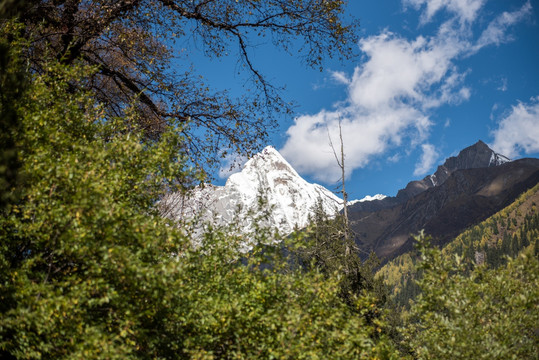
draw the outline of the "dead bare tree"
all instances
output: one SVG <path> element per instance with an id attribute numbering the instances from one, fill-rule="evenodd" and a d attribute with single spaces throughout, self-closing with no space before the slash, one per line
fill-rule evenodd
<path id="1" fill-rule="evenodd" d="M 337 193 L 341 193 L 343 198 L 343 208 L 344 230 L 344 240 L 346 244 L 346 251 L 345 255 L 348 256 L 351 250 L 349 245 L 350 235 L 350 230 L 348 212 L 348 195 L 346 191 L 345 172 L 345 160 L 344 143 L 342 135 L 342 128 L 341 126 L 342 120 L 340 117 L 338 122 L 339 130 L 340 152 L 338 155 L 334 146 L 328 129 L 327 128 L 328 133 L 329 143 L 341 172 L 340 184 L 341 190 Z"/>

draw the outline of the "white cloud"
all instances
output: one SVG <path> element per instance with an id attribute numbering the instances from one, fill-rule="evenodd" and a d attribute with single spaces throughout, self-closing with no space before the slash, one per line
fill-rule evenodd
<path id="1" fill-rule="evenodd" d="M 501 79 L 501 85 L 496 89 L 503 92 L 507 91 L 508 87 L 507 86 L 507 77 L 506 79 L 505 77 Z"/>
<path id="2" fill-rule="evenodd" d="M 400 146 L 404 142 L 413 147 L 422 143 L 428 136 L 432 124 L 427 112 L 433 107 L 467 98 L 469 94 L 463 91 L 462 82 L 464 75 L 458 73 L 451 60 L 461 51 L 454 41 L 441 42 L 436 38 L 427 39 L 421 36 L 411 41 L 384 30 L 381 34 L 363 39 L 359 45 L 369 60 L 358 66 L 349 80 L 347 101 L 332 111 L 323 110 L 314 115 L 304 115 L 296 118 L 294 124 L 287 130 L 288 139 L 281 152 L 294 166 L 298 171 L 313 175 L 316 179 L 326 182 L 336 181 L 339 177 L 339 169 L 329 146 L 328 129 L 334 142 L 338 137 L 338 120 L 342 119 L 342 126 L 348 172 L 368 164 L 372 157 L 382 154 L 392 146 Z"/>
<path id="3" fill-rule="evenodd" d="M 377 108 L 397 102 L 408 102 L 428 105 L 435 100 L 427 95 L 434 84 L 440 83 L 445 76 L 454 71 L 451 61 L 459 52 L 459 46 L 453 42 L 440 43 L 437 38 L 427 39 L 421 36 L 411 41 L 398 36 L 390 32 L 386 31 L 379 35 L 369 37 L 360 41 L 360 48 L 370 59 L 361 66 L 356 67 L 349 89 L 350 97 L 354 104 L 370 109 Z M 452 86 L 456 84 L 458 75 L 452 74 L 442 82 L 447 86 L 443 93 L 449 93 Z"/>
<path id="4" fill-rule="evenodd" d="M 412 5 L 417 11 L 425 5 L 425 9 L 421 16 L 421 22 L 424 23 L 429 22 L 436 13 L 444 9 L 458 17 L 458 18 L 461 23 L 470 23 L 474 21 L 477 16 L 477 14 L 485 2 L 485 0 L 403 0 L 404 5 Z"/>
<path id="5" fill-rule="evenodd" d="M 500 121 L 497 129 L 493 131 L 494 141 L 491 146 L 494 150 L 502 154 L 511 158 L 517 157 L 523 152 L 527 154 L 535 153 L 539 152 L 539 96 L 531 99 L 529 103 L 524 103 L 520 102 L 515 106 L 513 106 L 509 114 Z"/>
<path id="6" fill-rule="evenodd" d="M 338 121 L 342 120 L 342 126 L 348 176 L 356 169 L 367 165 L 374 157 L 382 155 L 393 147 L 406 147 L 407 154 L 428 139 L 432 121 L 430 117 L 432 111 L 446 104 L 454 105 L 469 99 L 472 92 L 465 82 L 468 71 L 460 71 L 456 64 L 459 59 L 473 54 L 499 37 L 485 35 L 483 42 L 475 41 L 467 23 L 474 20 L 483 4 L 483 0 L 454 0 L 446 1 L 424 0 L 405 0 L 405 2 L 419 8 L 426 6 L 425 16 L 430 19 L 436 12 L 446 8 L 453 16 L 441 24 L 434 36 L 419 36 L 414 39 L 408 39 L 387 30 L 360 40 L 359 45 L 364 60 L 356 66 L 352 76 L 338 70 L 331 73 L 332 79 L 346 86 L 347 94 L 345 101 L 334 104 L 334 109 L 297 117 L 287 132 L 288 139 L 280 151 L 299 172 L 311 175 L 322 182 L 335 182 L 339 177 L 339 170 L 329 144 L 328 129 L 334 142 L 338 137 Z M 522 16 L 512 13 L 500 16 L 495 21 L 503 27 L 502 34 Z M 426 166 L 430 158 L 423 158 L 416 170 L 419 174 Z M 517 13 L 525 13 L 528 6 L 524 5 Z M 429 149 L 422 145 L 424 157 Z"/>
<path id="7" fill-rule="evenodd" d="M 395 153 L 395 154 L 387 158 L 387 162 L 388 161 L 391 163 L 396 163 L 401 159 L 401 155 L 399 153 Z"/>
<path id="8" fill-rule="evenodd" d="M 504 12 L 493 20 L 482 33 L 478 40 L 474 50 L 477 50 L 485 46 L 492 45 L 490 44 L 498 45 L 511 39 L 507 34 L 506 35 L 508 27 L 515 24 L 531 14 L 532 8 L 529 0 L 518 10 L 513 12 Z"/>
<path id="9" fill-rule="evenodd" d="M 489 119 L 492 121 L 494 121 L 495 117 L 495 111 L 496 113 L 499 107 L 499 104 L 495 103 L 492 107 L 491 110 L 491 114 L 490 112 Z"/>
<path id="10" fill-rule="evenodd" d="M 345 72 L 341 71 L 330 71 L 331 77 L 334 80 L 338 83 L 346 85 L 349 85 L 350 81 Z"/>
<path id="11" fill-rule="evenodd" d="M 426 143 L 422 145 L 422 154 L 420 160 L 416 164 L 414 172 L 414 176 L 418 176 L 427 174 L 431 168 L 435 165 L 438 159 L 439 155 L 434 146 L 434 145 Z"/>
<path id="12" fill-rule="evenodd" d="M 400 145 L 404 136 L 417 138 L 418 143 L 424 138 L 430 124 L 427 118 L 411 107 L 392 108 L 385 111 L 381 109 L 375 113 L 364 112 L 353 106 L 340 111 L 322 111 L 318 114 L 301 116 L 295 119 L 295 123 L 287 130 L 288 140 L 280 151 L 287 160 L 301 173 L 311 174 L 318 180 L 331 183 L 337 181 L 341 175 L 329 143 L 328 131 L 333 143 L 337 148 L 339 139 L 338 126 L 339 118 L 342 119 L 342 131 L 344 147 L 346 156 L 345 161 L 348 177 L 354 169 L 367 165 L 371 157 L 385 152 L 390 144 Z"/>

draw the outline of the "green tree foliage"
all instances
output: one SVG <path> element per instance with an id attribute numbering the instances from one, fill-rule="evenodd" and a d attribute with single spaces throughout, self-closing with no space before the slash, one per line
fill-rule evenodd
<path id="1" fill-rule="evenodd" d="M 16 104 L 24 94 L 26 79 L 25 73 L 21 64 L 17 62 L 21 59 L 14 57 L 10 51 L 10 36 L 0 37 L 0 210 L 9 202 L 15 200 L 12 188 L 16 184 L 18 176 L 18 171 L 20 164 L 14 137 L 19 128 L 19 122 L 15 108 Z M 23 5 L 25 1 L 21 1 L 15 6 L 14 1 L 0 1 L 0 21 L 4 21 L 11 16 L 17 13 L 17 9 Z"/>
<path id="2" fill-rule="evenodd" d="M 539 260 L 526 252 L 503 267 L 489 271 L 485 266 L 477 267 L 468 275 L 458 255 L 452 259 L 444 257 L 440 250 L 429 246 L 428 239 L 421 236 L 418 240 L 422 260 L 420 267 L 425 273 L 419 282 L 422 292 L 411 308 L 410 315 L 403 330 L 404 342 L 417 359 L 536 359 L 539 340 L 536 327 L 539 322 Z"/>
<path id="3" fill-rule="evenodd" d="M 140 325 L 154 310 L 150 302 L 159 296 L 159 276 L 167 267 L 160 260 L 178 246 L 170 241 L 170 234 L 162 229 L 164 224 L 150 209 L 164 183 L 174 176 L 182 175 L 182 157 L 178 150 L 182 140 L 172 133 L 164 134 L 162 142 L 151 144 L 143 143 L 140 132 L 126 131 L 121 121 L 103 121 L 101 108 L 87 94 L 69 92 L 69 81 L 79 78 L 90 70 L 86 68 L 70 70 L 50 64 L 47 75 L 33 78 L 33 85 L 18 105 L 21 130 L 17 133 L 16 141 L 22 164 L 20 171 L 22 179 L 14 190 L 19 194 L 20 201 L 10 204 L 2 215 L 0 230 L 1 239 L 2 305 L 1 348 L 20 358 L 54 357 L 84 357 L 84 351 L 93 351 L 103 357 L 117 357 L 130 349 L 129 328 L 140 326 L 149 329 L 148 325 Z M 139 346 L 152 347 L 156 344 L 145 344 L 141 331 Z"/>
<path id="4" fill-rule="evenodd" d="M 382 279 L 375 279 L 374 274 L 375 270 L 379 265 L 379 261 L 375 254 L 371 253 L 365 261 L 361 259 L 358 248 L 349 235 L 349 230 L 345 215 L 328 216 L 324 210 L 320 199 L 314 206 L 309 226 L 306 231 L 306 237 L 303 247 L 297 251 L 301 262 L 307 269 L 314 269 L 328 275 L 339 273 L 341 277 L 340 288 L 340 295 L 346 303 L 353 306 L 356 297 L 366 291 L 373 293 L 377 299 L 376 303 L 379 307 L 385 302 L 387 295 Z"/>
<path id="5" fill-rule="evenodd" d="M 280 90 L 272 85 L 257 67 L 251 56 L 255 44 L 269 43 L 276 48 L 300 57 L 307 66 L 320 67 L 323 59 L 332 56 L 349 57 L 356 42 L 355 23 L 344 19 L 344 0 L 218 0 L 31 0 L 19 16 L 25 26 L 21 31 L 31 45 L 24 57 L 34 72 L 43 73 L 48 60 L 57 60 L 66 65 L 80 63 L 96 67 L 95 71 L 84 76 L 84 81 L 72 82 L 71 86 L 92 90 L 97 99 L 103 103 L 109 116 L 123 116 L 127 108 L 137 110 L 136 120 L 148 137 L 156 138 L 169 126 L 182 128 L 192 161 L 203 164 L 214 161 L 231 150 L 253 153 L 267 139 L 268 131 L 276 127 L 279 113 L 292 111 L 292 104 L 281 98 Z M 188 52 L 199 51 L 209 58 L 234 57 L 238 60 L 238 71 L 246 76 L 245 97 L 236 98 L 224 91 L 211 90 L 204 82 L 204 74 L 196 73 L 196 66 L 181 55 L 180 46 Z"/>
<path id="6" fill-rule="evenodd" d="M 533 201 L 539 197 L 539 183 L 523 194 L 510 205 L 491 217 L 467 230 L 443 248 L 442 253 L 445 258 L 451 258 L 456 254 L 461 257 L 466 271 L 471 272 L 477 265 L 486 264 L 489 268 L 494 269 L 505 264 L 510 257 L 516 257 L 530 245 L 539 246 L 536 241 L 539 237 L 539 214 Z M 390 288 L 391 298 L 399 307 L 407 307 L 409 300 L 413 298 L 419 293 L 419 289 L 413 280 L 422 277 L 416 271 L 415 261 L 418 254 L 411 253 L 402 255 L 384 265 L 378 272 Z M 499 228 L 498 235 L 493 229 Z"/>
<path id="7" fill-rule="evenodd" d="M 193 173 L 186 165 L 184 141 L 176 131 L 164 131 L 157 141 L 149 141 L 136 120 L 139 112 L 127 109 L 121 118 L 111 118 L 92 95 L 71 87 L 97 68 L 66 65 L 53 61 L 43 65 L 46 73 L 34 74 L 24 96 L 13 102 L 21 126 L 13 137 L 21 160 L 20 177 L 12 191 L 19 193 L 18 200 L 7 203 L 0 216 L 0 353 L 3 358 L 36 359 L 240 359 L 244 358 L 315 359 L 355 359 L 396 358 L 396 352 L 381 330 L 385 326 L 381 317 L 368 322 L 365 316 L 376 308 L 374 296 L 365 293 L 354 298 L 354 311 L 340 299 L 340 279 L 317 272 L 290 269 L 279 248 L 255 248 L 240 262 L 238 252 L 242 239 L 218 230 L 208 232 L 198 246 L 194 246 L 182 227 L 177 227 L 158 215 L 156 204 L 165 190 L 190 183 Z M 17 25 L 6 21 L 2 31 L 16 33 Z M 19 48 L 10 46 L 10 57 L 17 58 Z M 262 239 L 272 232 L 260 228 L 257 235 Z"/>

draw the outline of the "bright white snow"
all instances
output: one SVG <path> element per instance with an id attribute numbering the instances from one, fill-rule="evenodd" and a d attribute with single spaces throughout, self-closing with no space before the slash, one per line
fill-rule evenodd
<path id="1" fill-rule="evenodd" d="M 508 162 L 512 161 L 508 158 L 500 154 L 493 152 L 492 151 L 491 157 L 489 162 L 489 166 L 498 166 L 507 162 Z"/>
<path id="2" fill-rule="evenodd" d="M 241 172 L 231 175 L 224 186 L 215 186 L 211 185 L 195 189 L 188 198 L 184 198 L 179 194 L 171 194 L 162 202 L 170 207 L 168 216 L 178 220 L 199 217 L 202 223 L 210 222 L 214 225 L 227 225 L 233 223 L 240 224 L 241 228 L 248 229 L 252 224 L 252 219 L 263 212 L 264 208 L 271 208 L 268 225 L 276 227 L 283 236 L 292 232 L 295 226 L 301 228 L 307 225 L 308 219 L 317 201 L 321 199 L 323 208 L 326 213 L 332 215 L 342 208 L 342 200 L 321 185 L 309 183 L 303 179 L 281 155 L 274 147 L 268 146 L 264 150 L 247 161 Z M 267 202 L 267 206 L 260 210 L 259 202 L 260 196 Z"/>
<path id="3" fill-rule="evenodd" d="M 363 198 L 359 200 L 353 200 L 348 202 L 348 204 L 349 206 L 354 204 L 360 202 L 370 201 L 381 200 L 387 197 L 386 195 L 381 194 L 377 194 L 373 196 L 368 195 Z"/>

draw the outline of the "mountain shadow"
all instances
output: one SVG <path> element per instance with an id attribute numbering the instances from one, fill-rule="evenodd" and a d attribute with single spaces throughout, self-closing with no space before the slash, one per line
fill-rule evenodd
<path id="1" fill-rule="evenodd" d="M 356 235 L 356 242 L 365 254 L 373 250 L 382 260 L 386 261 L 411 250 L 413 242 L 411 236 L 424 228 L 426 233 L 432 235 L 439 246 L 445 244 L 467 228 L 482 221 L 514 201 L 516 197 L 539 182 L 539 159 L 523 159 L 512 161 L 490 149 L 484 142 L 479 142 L 461 151 L 458 156 L 449 158 L 440 166 L 434 174 L 426 177 L 422 180 L 411 182 L 394 197 L 389 197 L 382 200 L 354 204 L 349 209 L 350 223 Z"/>

